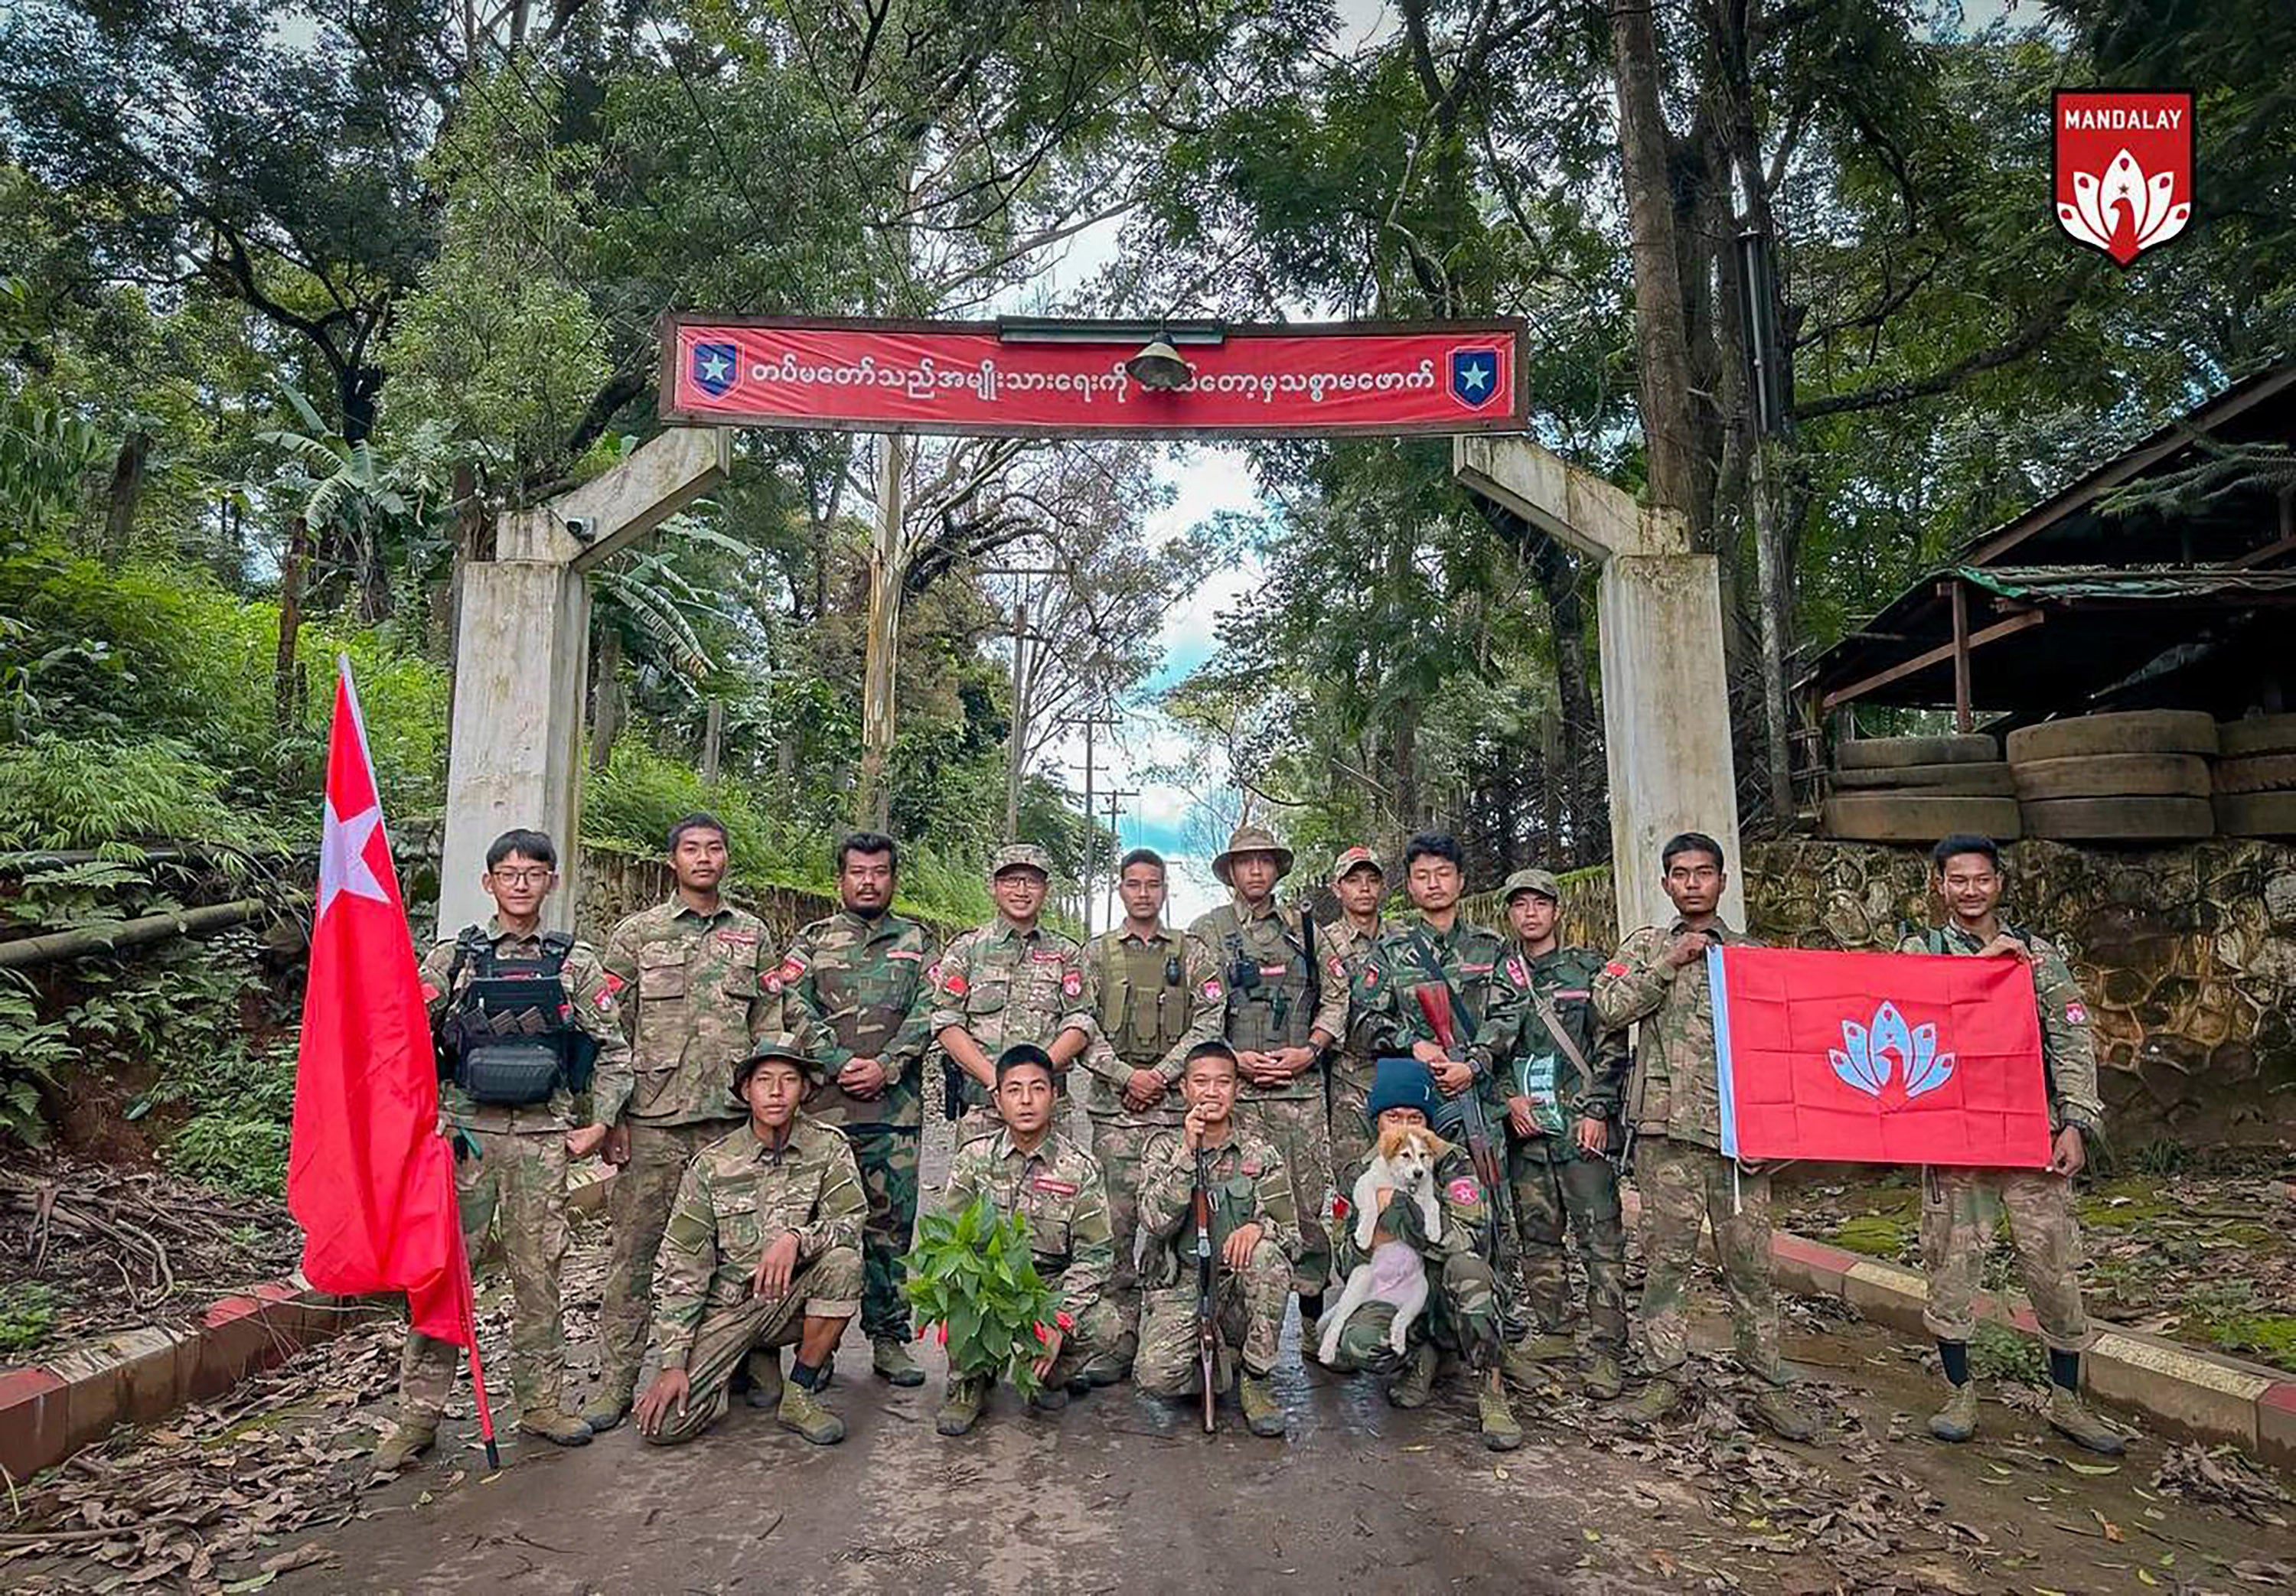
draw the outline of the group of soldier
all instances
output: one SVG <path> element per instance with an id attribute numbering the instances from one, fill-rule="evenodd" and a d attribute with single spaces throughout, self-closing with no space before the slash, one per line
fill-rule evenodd
<path id="1" fill-rule="evenodd" d="M 1340 913 L 1326 924 L 1280 891 L 1295 855 L 1262 828 L 1240 828 L 1211 865 L 1230 896 L 1183 932 L 1165 923 L 1166 862 L 1142 847 L 1119 863 L 1120 922 L 1082 945 L 1044 921 L 1051 862 L 1026 843 L 998 849 L 988 872 L 996 917 L 946 945 L 895 908 L 899 848 L 877 832 L 849 834 L 834 853 L 840 909 L 777 948 L 761 921 L 726 902 L 726 831 L 696 814 L 668 833 L 672 896 L 616 926 L 603 953 L 539 928 L 556 866 L 549 838 L 514 830 L 490 847 L 484 883 L 497 913 L 430 954 L 421 978 L 441 1033 L 441 1120 L 455 1135 L 461 1218 L 472 1254 L 497 1214 L 512 1295 L 512 1376 L 523 1433 L 574 1446 L 631 1417 L 650 1443 L 690 1440 L 745 1399 L 812 1443 L 840 1440 L 844 1422 L 821 1397 L 849 1322 L 858 1316 L 876 1379 L 922 1386 L 902 1273 L 916 1217 L 927 1087 L 943 1083 L 957 1142 L 942 1203 L 1022 1216 L 1037 1271 L 1057 1298 L 1030 1402 L 1046 1410 L 1118 1380 L 1178 1398 L 1212 1379 L 1257 1436 L 1285 1430 L 1269 1379 L 1294 1296 L 1302 1359 L 1379 1375 L 1396 1406 L 1426 1404 L 1447 1369 L 1462 1371 L 1487 1446 L 1520 1445 L 1513 1400 L 1571 1364 L 1591 1398 L 1624 1395 L 1630 1341 L 1620 1169 L 1631 1153 L 1645 1276 L 1636 1314 L 1642 1389 L 1615 1412 L 1629 1426 L 1662 1422 L 1686 1397 L 1693 1263 L 1710 1224 L 1753 1420 L 1788 1440 L 1815 1433 L 1784 1362 L 1770 1272 L 1771 1172 L 1723 1154 L 1706 948 L 1747 939 L 1719 915 L 1728 872 L 1720 844 L 1695 831 L 1669 841 L 1660 862 L 1673 914 L 1606 954 L 1563 943 L 1558 879 L 1535 868 L 1505 880 L 1504 932 L 1466 921 L 1462 853 L 1447 835 L 1414 835 L 1397 860 L 1409 913 L 1391 916 L 1388 874 L 1367 847 L 1341 852 L 1327 880 Z M 2031 970 L 2054 1137 L 2050 1170 L 1924 1169 L 1922 1240 L 1947 1400 L 1929 1428 L 1947 1442 L 1972 1435 L 1979 1410 L 1968 1359 L 1978 1282 L 2003 1209 L 2050 1356 L 2049 1422 L 2084 1447 L 2121 1448 L 2078 1395 L 2084 1320 L 2069 1186 L 2102 1119 L 2087 1009 L 2061 954 L 2000 919 L 2000 854 L 1986 838 L 1954 836 L 1932 855 L 1941 923 L 1899 951 L 2023 959 Z M 561 1305 L 569 1161 L 600 1153 L 615 1166 L 596 1387 L 569 1404 Z M 1439 1226 L 1386 1192 L 1369 1228 L 1348 1205 L 1382 1134 L 1418 1125 L 1440 1136 Z M 375 1456 L 390 1471 L 430 1446 L 454 1376 L 454 1349 L 415 1333 L 403 1356 L 401 1414 Z M 1326 1298 L 1380 1244 L 1402 1240 L 1420 1257 L 1429 1305 L 1397 1338 L 1391 1304 L 1368 1300 L 1327 1337 Z M 962 1436 L 984 1410 L 988 1378 L 951 1377 L 936 1426 Z M 1210 1304 L 1197 1289 L 1197 1212 L 1218 1265 Z M 538 1084 L 511 1064 L 554 1052 L 566 1068 Z M 1586 1275 L 1582 1355 L 1565 1241 Z M 1198 1359 L 1208 1306 L 1219 1351 L 1209 1377 Z M 1089 1143 L 1067 1129 L 1069 1094 L 1081 1100 Z"/>

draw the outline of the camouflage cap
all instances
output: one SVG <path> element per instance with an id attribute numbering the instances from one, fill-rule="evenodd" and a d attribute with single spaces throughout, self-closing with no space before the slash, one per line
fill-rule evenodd
<path id="1" fill-rule="evenodd" d="M 1033 869 L 1049 880 L 1053 873 L 1050 857 L 1045 849 L 1036 845 L 1022 843 L 1011 843 L 999 847 L 992 857 L 988 873 L 991 880 L 1010 870 L 1022 868 Z"/>
<path id="2" fill-rule="evenodd" d="M 1502 888 L 1502 903 L 1510 903 L 1518 895 L 1524 892 L 1534 892 L 1559 904 L 1561 896 L 1557 879 L 1551 872 L 1538 868 L 1526 868 L 1514 872 L 1507 878 Z"/>
<path id="3" fill-rule="evenodd" d="M 1366 866 L 1384 879 L 1384 872 L 1376 856 L 1369 847 L 1358 845 L 1347 848 L 1338 855 L 1332 867 L 1330 881 L 1335 885 L 1356 869 Z"/>
<path id="4" fill-rule="evenodd" d="M 825 1062 L 807 1053 L 798 1037 L 788 1032 L 775 1030 L 761 1033 L 746 1055 L 735 1064 L 733 1073 L 733 1092 L 740 1097 L 757 1066 L 769 1060 L 781 1060 L 795 1064 L 804 1077 L 808 1093 L 825 1081 L 830 1072 Z"/>
<path id="5" fill-rule="evenodd" d="M 1226 848 L 1214 857 L 1211 863 L 1213 873 L 1223 884 L 1233 885 L 1230 872 L 1233 860 L 1240 855 L 1256 853 L 1267 853 L 1276 858 L 1278 878 L 1291 872 L 1295 857 L 1293 851 L 1279 843 L 1273 834 L 1263 827 L 1247 824 L 1237 828 L 1231 835 Z"/>

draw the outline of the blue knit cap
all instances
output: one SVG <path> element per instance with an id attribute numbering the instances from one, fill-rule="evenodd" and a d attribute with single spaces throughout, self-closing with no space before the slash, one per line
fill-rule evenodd
<path id="1" fill-rule="evenodd" d="M 1438 1108 L 1431 1077 L 1425 1065 L 1413 1057 L 1386 1057 L 1376 1060 L 1374 1079 L 1366 1100 L 1366 1116 L 1371 1125 L 1375 1129 L 1382 1111 L 1396 1108 L 1419 1109 L 1431 1121 Z"/>

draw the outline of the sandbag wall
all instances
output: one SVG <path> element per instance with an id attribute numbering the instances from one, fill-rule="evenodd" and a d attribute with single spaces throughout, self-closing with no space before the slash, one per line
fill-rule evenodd
<path id="1" fill-rule="evenodd" d="M 2259 716 L 2219 724 L 2202 711 L 2146 710 L 2066 718 L 2012 731 L 2002 746 L 1984 733 L 1864 740 L 1840 744 L 1820 821 L 1825 835 L 1852 840 L 1917 843 L 1956 831 L 1977 832 L 2005 841 L 2028 836 L 2054 840 L 2142 843 L 2185 840 L 2218 834 L 2245 837 L 2296 837 L 2296 715 Z"/>

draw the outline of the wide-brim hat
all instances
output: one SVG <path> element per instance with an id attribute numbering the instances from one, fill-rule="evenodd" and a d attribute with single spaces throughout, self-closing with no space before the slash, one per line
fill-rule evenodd
<path id="1" fill-rule="evenodd" d="M 808 1053 L 797 1037 L 791 1033 L 769 1031 L 762 1034 L 744 1057 L 736 1063 L 733 1074 L 733 1093 L 737 1098 L 744 1093 L 748 1080 L 758 1065 L 773 1059 L 797 1064 L 804 1078 L 808 1096 L 827 1079 L 830 1072 L 826 1062 Z"/>
<path id="2" fill-rule="evenodd" d="M 1282 845 L 1268 830 L 1256 825 L 1243 825 L 1233 831 L 1226 848 L 1212 859 L 1211 867 L 1214 875 L 1225 885 L 1233 886 L 1230 872 L 1233 861 L 1240 855 L 1257 853 L 1269 854 L 1276 859 L 1278 877 L 1290 873 L 1295 860 L 1294 851 Z"/>

